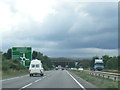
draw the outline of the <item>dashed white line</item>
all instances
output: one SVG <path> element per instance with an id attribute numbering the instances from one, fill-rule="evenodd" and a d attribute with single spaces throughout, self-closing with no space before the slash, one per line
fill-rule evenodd
<path id="1" fill-rule="evenodd" d="M 83 87 L 84 86 L 80 84 L 71 74 L 67 71 L 66 71 L 75 82 L 84 90 L 87 90 Z"/>
<path id="2" fill-rule="evenodd" d="M 20 89 L 19 90 L 23 89 L 33 84 L 34 83 L 39 82 L 37 81 L 43 80 L 41 78 L 37 80 L 32 83 L 28 84 L 24 86 Z M 48 76 L 44 76 L 43 78 L 47 77 Z"/>
<path id="3" fill-rule="evenodd" d="M 41 77 L 44 78 L 46 77 Z"/>
<path id="4" fill-rule="evenodd" d="M 26 85 L 23 87 L 21 89 L 25 88 L 33 84 L 31 83 L 27 85 Z"/>
<path id="5" fill-rule="evenodd" d="M 37 82 L 41 80 L 42 79 L 39 79 L 35 81 L 33 82 Z"/>

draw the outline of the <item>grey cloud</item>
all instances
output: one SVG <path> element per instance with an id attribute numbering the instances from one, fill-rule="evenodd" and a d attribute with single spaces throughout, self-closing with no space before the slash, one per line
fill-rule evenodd
<path id="1" fill-rule="evenodd" d="M 61 9 L 60 14 L 61 15 L 52 16 L 44 23 L 46 23 L 44 27 L 46 27 L 43 29 L 49 32 L 49 30 L 50 30 L 51 33 L 46 36 L 45 35 L 45 40 L 51 40 L 57 42 L 59 42 L 58 49 L 59 47 L 68 48 L 82 48 L 89 47 L 106 48 L 117 48 L 117 41 L 118 43 L 117 34 L 117 24 L 116 19 L 117 21 L 117 17 L 116 13 L 114 13 L 113 12 L 113 7 L 109 7 L 113 4 L 109 3 L 105 4 L 104 3 L 98 4 L 94 3 L 93 5 L 92 3 L 86 8 L 86 12 L 89 11 L 88 14 L 90 14 L 90 16 L 88 15 L 87 17 L 83 18 L 77 18 L 80 17 L 76 15 L 72 9 L 71 11 L 71 13 L 69 8 L 64 8 L 63 12 L 64 11 L 67 11 L 63 13 Z M 111 19 L 111 17 L 107 17 L 107 15 L 109 16 L 110 12 L 111 13 L 113 17 Z M 70 33 L 69 33 L 71 29 L 74 25 L 73 31 Z M 96 15 L 98 11 L 98 13 L 99 14 L 100 13 L 100 15 Z M 101 10 L 100 8 L 100 5 L 102 8 Z M 95 6 L 98 6 L 98 8 L 96 7 Z M 93 7 L 92 8 L 92 9 L 89 8 Z M 69 7 L 71 8 L 70 5 Z M 52 31 L 53 29 L 53 32 L 51 32 Z M 114 3 L 113 5 L 114 6 Z M 94 7 L 94 10 L 93 8 Z M 115 12 L 115 9 L 114 11 Z M 75 17 L 76 16 L 78 17 Z"/>
<path id="2" fill-rule="evenodd" d="M 73 49 L 88 48 L 92 48 L 111 49 L 117 49 L 118 45 L 118 39 L 117 32 L 118 34 L 117 25 L 117 12 L 116 8 L 117 3 L 87 3 L 83 4 L 86 5 L 75 11 L 75 9 L 77 6 L 78 8 L 80 4 L 76 4 L 78 5 L 76 6 L 74 4 L 71 4 L 61 3 L 57 6 L 52 7 L 58 12 L 55 15 L 51 14 L 48 15 L 45 19 L 43 23 L 40 23 L 35 21 L 31 19 L 29 19 L 29 23 L 23 23 L 22 26 L 24 26 L 23 31 L 19 31 L 12 33 L 15 35 L 10 37 L 13 39 L 16 38 L 15 40 L 16 42 L 15 44 L 11 44 L 8 46 L 17 45 L 29 45 L 35 48 L 39 48 L 44 50 L 42 51 L 51 56 L 54 56 L 56 53 L 56 56 L 65 56 L 71 56 L 76 54 L 77 57 L 80 53 L 80 55 L 84 55 L 80 51 L 76 53 L 76 50 Z M 82 13 L 86 13 L 87 16 L 82 15 L 80 16 L 81 11 Z M 87 53 L 88 51 L 85 51 L 86 54 L 91 55 L 90 53 L 91 52 Z M 25 24 L 28 24 L 26 27 Z M 43 49 L 43 48 L 47 48 L 48 49 Z M 20 41 L 18 40 L 21 39 Z"/>

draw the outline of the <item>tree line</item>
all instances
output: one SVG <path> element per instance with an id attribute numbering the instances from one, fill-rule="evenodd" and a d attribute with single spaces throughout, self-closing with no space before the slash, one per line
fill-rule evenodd
<path id="1" fill-rule="evenodd" d="M 36 59 L 41 60 L 42 64 L 43 64 L 43 68 L 46 70 L 48 70 L 52 68 L 53 68 L 52 65 L 52 63 L 50 59 L 47 55 L 43 55 L 43 53 L 35 51 L 33 51 L 32 55 L 32 59 Z"/>
<path id="2" fill-rule="evenodd" d="M 120 66 L 119 68 L 120 62 L 120 58 L 119 60 L 120 56 L 112 56 L 112 57 L 108 55 L 103 55 L 101 58 L 97 56 L 94 56 L 90 59 L 82 59 L 77 62 L 77 65 L 75 65 L 74 59 L 66 58 L 50 58 L 53 60 L 57 60 L 55 61 L 59 60 L 63 61 L 70 60 L 74 62 L 68 62 L 70 63 L 66 62 L 54 62 L 53 64 L 56 66 L 60 65 L 64 67 L 67 65 L 68 65 L 68 68 L 73 68 L 71 67 L 75 68 L 79 68 L 82 67 L 86 69 L 93 69 L 95 61 L 95 59 L 103 59 L 104 65 L 104 69 L 108 69 L 117 70 L 119 69 L 120 71 Z"/>
<path id="3" fill-rule="evenodd" d="M 2 54 L 2 70 L 6 72 L 12 69 L 13 70 L 22 70 L 27 68 L 21 64 L 19 60 L 15 59 L 12 59 L 12 49 L 8 49 L 7 52 L 3 53 Z M 52 68 L 52 64 L 48 56 L 44 55 L 43 54 L 43 53 L 35 51 L 33 51 L 32 54 L 32 59 L 36 59 L 41 60 L 41 61 L 43 64 L 43 66 L 45 70 L 50 70 L 48 69 Z"/>
<path id="4" fill-rule="evenodd" d="M 76 66 L 75 63 L 76 62 L 64 62 L 65 61 L 63 60 L 67 61 L 65 60 L 71 60 L 75 61 L 71 58 L 66 58 L 62 57 L 58 58 L 51 58 L 46 55 L 43 55 L 43 53 L 37 51 L 33 51 L 32 54 L 32 59 L 36 59 L 41 60 L 41 61 L 43 64 L 44 69 L 47 70 L 52 69 L 54 67 L 58 67 L 56 66 L 60 65 L 64 67 L 68 66 L 68 68 L 76 67 L 77 68 L 83 67 L 84 68 L 93 68 L 94 66 L 95 59 L 103 59 L 104 63 L 105 70 L 106 69 L 112 69 L 116 70 L 120 69 L 120 67 L 117 67 L 120 65 L 120 61 L 119 60 L 120 56 L 112 56 L 112 57 L 108 55 L 103 55 L 102 58 L 97 57 L 99 56 L 95 56 L 91 59 L 86 59 L 80 60 L 77 64 Z M 6 71 L 10 69 L 17 70 L 26 69 L 19 61 L 15 59 L 13 61 L 12 56 L 12 49 L 8 49 L 7 52 L 3 53 L 2 54 L 2 67 L 3 71 Z M 61 60 L 62 62 L 52 62 L 52 60 Z"/>
<path id="5" fill-rule="evenodd" d="M 106 69 L 110 69 L 117 70 L 120 68 L 118 66 L 120 65 L 119 62 L 120 64 L 119 57 L 120 56 L 112 56 L 112 57 L 108 55 L 104 55 L 103 57 L 102 55 L 102 58 L 97 57 L 99 56 L 94 56 L 91 61 L 91 66 L 90 64 L 91 68 L 95 66 L 94 65 L 95 59 L 103 59 L 104 65 L 105 70 Z"/>

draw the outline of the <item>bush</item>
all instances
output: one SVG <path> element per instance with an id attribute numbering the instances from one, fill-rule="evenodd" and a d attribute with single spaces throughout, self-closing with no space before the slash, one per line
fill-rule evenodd
<path id="1" fill-rule="evenodd" d="M 2 70 L 4 71 L 8 71 L 9 69 L 16 70 L 22 70 L 26 69 L 26 67 L 22 65 L 19 61 L 20 60 L 13 59 L 15 60 L 3 60 L 2 65 Z"/>
<path id="2" fill-rule="evenodd" d="M 46 66 L 48 65 L 43 65 L 44 70 L 48 70 L 50 69 Z"/>
<path id="3" fill-rule="evenodd" d="M 11 66 L 10 64 L 11 69 L 16 70 L 21 70 L 26 69 L 26 67 L 22 65 L 19 61 L 20 60 L 15 59 L 13 60 L 12 61 Z"/>
<path id="4" fill-rule="evenodd" d="M 3 61 L 2 64 L 2 70 L 6 72 L 7 71 L 9 70 L 9 66 L 10 66 L 8 61 Z"/>

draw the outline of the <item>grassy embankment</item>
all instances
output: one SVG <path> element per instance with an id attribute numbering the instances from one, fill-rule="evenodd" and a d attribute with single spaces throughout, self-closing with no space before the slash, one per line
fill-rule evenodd
<path id="1" fill-rule="evenodd" d="M 2 79 L 2 71 L 0 69 L 0 79 Z"/>
<path id="2" fill-rule="evenodd" d="M 119 82 L 115 81 L 108 79 L 96 76 L 94 76 L 87 74 L 84 73 L 79 71 L 69 70 L 71 72 L 82 78 L 87 81 L 95 85 L 99 88 L 118 88 L 118 83 Z"/>
<path id="3" fill-rule="evenodd" d="M 105 72 L 109 72 L 116 73 L 120 73 L 120 71 L 118 70 L 112 70 L 108 69 L 106 70 L 105 71 Z"/>
<path id="4" fill-rule="evenodd" d="M 24 75 L 28 74 L 28 70 L 19 70 L 21 71 L 14 70 L 10 70 L 6 72 L 2 72 L 2 78 L 5 79 L 3 78 L 8 78 L 18 76 Z"/>

